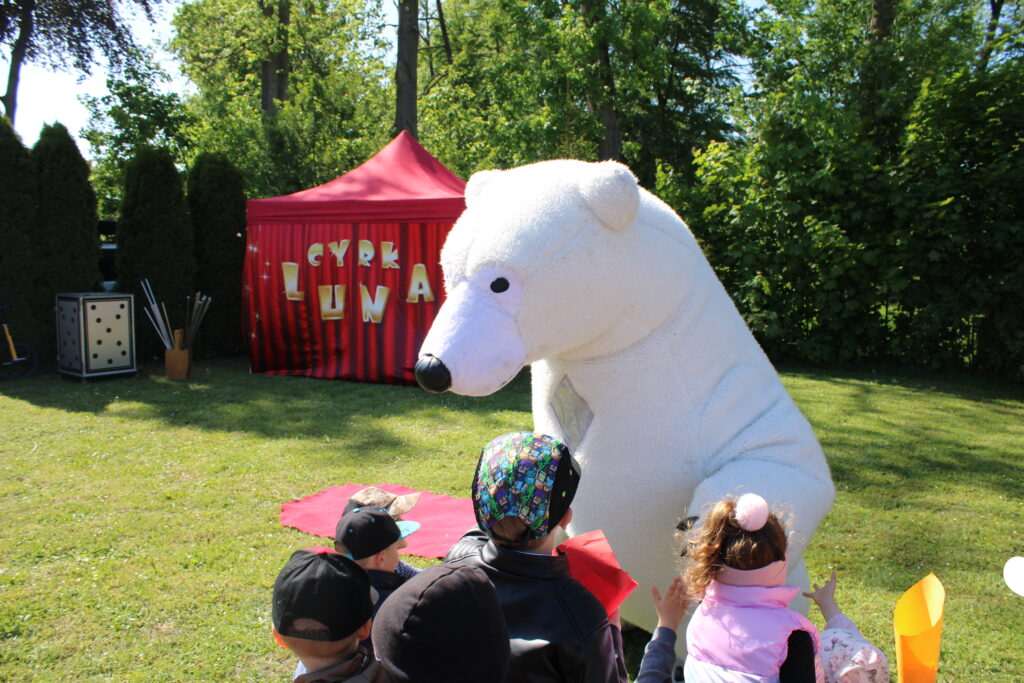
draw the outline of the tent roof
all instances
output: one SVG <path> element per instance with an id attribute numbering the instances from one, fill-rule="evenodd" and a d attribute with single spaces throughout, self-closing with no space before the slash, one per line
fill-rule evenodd
<path id="1" fill-rule="evenodd" d="M 323 185 L 283 196 L 247 201 L 248 222 L 318 222 L 455 220 L 465 208 L 464 193 L 465 183 L 422 147 L 407 131 L 403 131 L 373 157 L 355 169 Z"/>

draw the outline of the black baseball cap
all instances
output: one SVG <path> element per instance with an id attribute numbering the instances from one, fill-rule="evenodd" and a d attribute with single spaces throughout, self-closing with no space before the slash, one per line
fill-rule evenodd
<path id="1" fill-rule="evenodd" d="M 336 528 L 335 541 L 347 550 L 352 559 L 359 560 L 378 553 L 394 543 L 417 530 L 420 526 L 418 522 L 410 521 L 396 522 L 384 507 L 359 507 L 343 515 Z"/>
<path id="2" fill-rule="evenodd" d="M 323 547 L 312 547 L 295 551 L 276 579 L 273 594 L 272 619 L 274 627 L 280 635 L 311 640 L 336 641 L 349 637 L 370 619 L 377 596 L 370 584 L 368 573 L 353 561 L 333 550 Z M 326 630 L 297 630 L 292 625 L 295 621 L 302 618 L 315 620 L 325 626 Z"/>
<path id="3" fill-rule="evenodd" d="M 504 681 L 511 658 L 509 632 L 495 588 L 482 569 L 470 566 L 441 564 L 425 569 L 396 589 L 382 604 L 374 620 L 372 639 L 375 654 L 394 682 L 437 683 Z M 457 643 L 457 654 L 452 648 Z"/>

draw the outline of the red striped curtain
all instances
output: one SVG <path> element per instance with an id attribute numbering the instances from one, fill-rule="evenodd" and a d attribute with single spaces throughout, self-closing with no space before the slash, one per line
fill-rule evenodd
<path id="1" fill-rule="evenodd" d="M 443 300 L 440 249 L 453 223 L 392 222 L 303 224 L 263 223 L 249 224 L 243 281 L 244 315 L 253 372 L 387 383 L 416 383 L 413 370 L 420 346 Z"/>

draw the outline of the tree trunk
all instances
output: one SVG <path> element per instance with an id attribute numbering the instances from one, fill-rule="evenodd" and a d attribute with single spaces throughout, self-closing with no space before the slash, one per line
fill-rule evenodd
<path id="1" fill-rule="evenodd" d="M 6 93 L 0 100 L 3 104 L 5 114 L 13 126 L 15 122 L 15 118 L 17 103 L 17 93 L 20 77 L 20 69 L 26 56 L 29 43 L 34 29 L 33 14 L 35 7 L 35 0 L 21 0 L 19 12 L 19 33 L 12 47 Z"/>
<path id="2" fill-rule="evenodd" d="M 417 138 L 417 77 L 419 0 L 400 0 L 398 11 L 396 82 L 396 112 L 394 128 L 396 134 L 404 130 Z"/>
<path id="3" fill-rule="evenodd" d="M 611 64 L 608 43 L 601 41 L 597 47 L 600 54 L 600 67 L 603 97 L 599 104 L 599 113 L 601 122 L 604 128 L 604 135 L 599 148 L 599 160 L 622 160 L 622 136 L 614 106 L 616 93 Z"/>
<path id="4" fill-rule="evenodd" d="M 582 5 L 584 19 L 595 36 L 594 52 L 598 83 L 593 89 L 595 96 L 595 108 L 604 129 L 604 134 L 599 147 L 599 160 L 622 160 L 622 136 L 615 107 L 616 92 L 610 56 L 610 46 L 602 25 L 606 15 L 607 9 L 603 0 L 586 0 Z"/>
<path id="5" fill-rule="evenodd" d="M 867 37 L 869 49 L 864 62 L 861 66 L 861 94 L 864 110 L 863 124 L 868 138 L 872 140 L 881 148 L 890 148 L 894 145 L 898 123 L 891 107 L 887 107 L 884 94 L 890 89 L 894 76 L 895 58 L 890 45 L 895 12 L 895 0 L 872 0 L 872 10 Z"/>
<path id="6" fill-rule="evenodd" d="M 1004 0 L 989 0 L 990 12 L 990 17 L 983 45 L 979 55 L 978 63 L 976 69 L 977 74 L 986 72 L 988 62 L 990 58 L 997 31 Z"/>
<path id="7" fill-rule="evenodd" d="M 436 0 L 436 6 L 438 21 L 442 35 L 443 46 L 447 62 L 450 66 L 452 63 L 452 51 L 442 6 L 441 0 Z"/>
<path id="8" fill-rule="evenodd" d="M 876 42 L 888 38 L 891 34 L 894 19 L 895 7 L 895 0 L 872 0 L 872 14 L 869 28 L 870 38 L 872 42 Z"/>
<path id="9" fill-rule="evenodd" d="M 261 97 L 261 108 L 264 113 L 272 117 L 278 113 L 278 103 L 287 100 L 287 89 L 290 67 L 288 48 L 288 31 L 290 19 L 290 0 L 278 0 L 277 3 L 260 1 L 260 8 L 265 17 L 276 20 L 275 39 L 270 48 L 268 56 L 260 65 Z"/>

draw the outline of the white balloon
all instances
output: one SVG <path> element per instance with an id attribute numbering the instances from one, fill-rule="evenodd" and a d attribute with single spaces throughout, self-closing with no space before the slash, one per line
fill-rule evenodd
<path id="1" fill-rule="evenodd" d="M 1024 596 L 1024 557 L 1017 556 L 1009 559 L 1004 566 L 1003 574 L 1005 582 L 1011 590 L 1019 595 Z"/>

